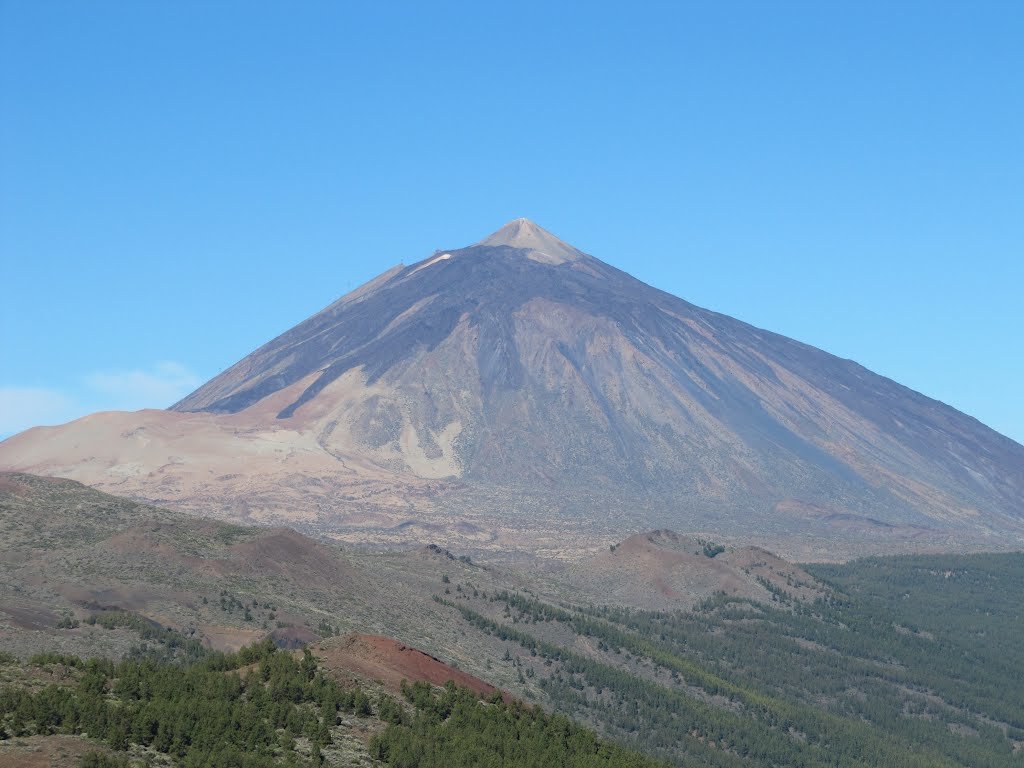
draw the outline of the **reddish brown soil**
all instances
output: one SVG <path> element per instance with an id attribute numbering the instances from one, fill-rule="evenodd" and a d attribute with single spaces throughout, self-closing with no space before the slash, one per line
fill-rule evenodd
<path id="1" fill-rule="evenodd" d="M 619 597 L 638 605 L 657 605 L 660 598 L 691 604 L 716 592 L 759 600 L 770 600 L 771 596 L 758 580 L 763 579 L 798 598 L 811 600 L 826 593 L 824 588 L 802 569 L 759 547 L 742 547 L 726 551 L 712 558 L 702 552 L 703 544 L 699 538 L 680 534 L 667 530 L 658 530 L 631 536 L 610 551 L 601 553 L 591 564 L 592 569 L 607 579 L 610 586 L 621 590 Z"/>
<path id="2" fill-rule="evenodd" d="M 378 681 L 391 690 L 398 692 L 404 679 L 410 682 L 425 681 L 435 685 L 442 685 L 450 680 L 462 687 L 469 688 L 482 697 L 489 697 L 499 689 L 465 672 L 454 668 L 419 650 L 387 637 L 359 634 L 350 634 L 340 638 L 327 640 L 312 649 L 325 668 L 335 674 L 352 675 Z"/>

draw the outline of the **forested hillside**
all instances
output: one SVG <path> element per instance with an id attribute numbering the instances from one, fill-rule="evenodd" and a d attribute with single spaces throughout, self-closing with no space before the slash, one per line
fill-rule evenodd
<path id="1" fill-rule="evenodd" d="M 102 748 L 139 758 L 159 756 L 181 765 L 349 764 L 406 766 L 543 765 L 653 766 L 658 759 L 677 765 L 746 766 L 1017 766 L 1024 757 L 1024 650 L 1018 640 L 1024 623 L 1018 597 L 1024 587 L 1024 554 L 882 558 L 806 568 L 834 591 L 813 604 L 795 600 L 777 586 L 771 606 L 719 595 L 690 612 L 649 612 L 546 602 L 524 592 L 484 592 L 467 581 L 442 579 L 434 602 L 468 632 L 484 632 L 506 649 L 502 657 L 483 659 L 497 680 L 511 671 L 521 694 L 573 719 L 495 696 L 483 703 L 466 690 L 417 683 L 395 698 L 381 688 L 340 681 L 321 665 L 322 643 L 296 654 L 279 651 L 268 641 L 233 654 L 214 653 L 173 633 L 109 615 L 102 620 L 131 627 L 146 639 L 119 663 L 42 653 L 24 666 L 7 657 L 0 692 L 2 735 L 85 733 Z M 571 721 L 587 723 L 623 749 Z"/>
<path id="2" fill-rule="evenodd" d="M 664 613 L 550 604 L 527 595 L 502 592 L 481 600 L 461 584 L 453 599 L 437 597 L 475 627 L 507 642 L 521 678 L 537 685 L 555 708 L 598 725 L 607 733 L 665 759 L 711 765 L 931 766 L 952 765 L 992 766 L 1018 764 L 1024 755 L 1024 649 L 1019 640 L 1024 624 L 1019 598 L 1024 584 L 1024 554 L 908 557 L 863 560 L 844 565 L 808 566 L 810 572 L 834 586 L 834 595 L 811 604 L 792 599 L 786 590 L 771 586 L 776 598 L 771 606 L 719 595 L 690 612 Z"/>
<path id="3" fill-rule="evenodd" d="M 299 655 L 279 651 L 267 641 L 234 654 L 215 653 L 183 666 L 142 653 L 118 664 L 103 660 L 44 654 L 31 659 L 18 684 L 0 687 L 0 740 L 30 735 L 87 734 L 98 747 L 82 756 L 81 767 L 148 765 L 167 761 L 190 768 L 270 768 L 277 765 L 380 765 L 398 768 L 570 765 L 580 768 L 656 768 L 658 763 L 604 741 L 568 719 L 514 702 L 506 703 L 499 694 L 482 703 L 473 693 L 450 684 L 438 690 L 423 682 L 403 687 L 403 700 L 381 691 L 369 692 L 350 682 L 345 686 L 323 674 L 309 650 Z M 48 676 L 60 682 L 40 683 Z"/>

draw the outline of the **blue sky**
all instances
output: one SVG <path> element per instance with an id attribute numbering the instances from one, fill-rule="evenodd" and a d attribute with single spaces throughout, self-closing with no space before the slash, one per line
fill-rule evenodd
<path id="1" fill-rule="evenodd" d="M 165 406 L 255 347 L 394 263 L 474 242 L 514 217 L 528 216 L 578 247 L 683 298 L 829 350 L 964 410 L 1020 442 L 1024 435 L 1024 3 L 581 3 L 552 8 L 546 3 L 29 2 L 0 0 L 0 435 L 102 409 Z"/>

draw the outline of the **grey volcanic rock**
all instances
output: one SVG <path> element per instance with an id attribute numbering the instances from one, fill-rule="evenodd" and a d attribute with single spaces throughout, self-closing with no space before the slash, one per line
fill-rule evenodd
<path id="1" fill-rule="evenodd" d="M 181 411 L 237 412 L 278 391 L 313 377 L 276 415 L 288 420 L 348 371 L 361 370 L 367 385 L 386 382 L 386 394 L 366 404 L 361 437 L 371 444 L 393 439 L 409 423 L 422 441 L 450 423 L 460 423 L 455 461 L 464 480 L 526 488 L 536 484 L 605 510 L 640 499 L 644 508 L 707 510 L 731 508 L 750 515 L 749 525 L 768 515 L 824 518 L 852 510 L 889 524 L 1019 529 L 1024 498 L 1024 448 L 971 418 L 849 361 L 688 303 L 649 286 L 576 249 L 526 219 L 516 220 L 474 246 L 438 253 L 414 265 L 394 269 L 276 338 L 174 406 Z"/>
<path id="2" fill-rule="evenodd" d="M 343 529 L 369 509 L 388 509 L 386 523 L 395 539 L 440 530 L 481 542 L 505 525 L 505 540 L 544 518 L 543 529 L 588 535 L 656 527 L 716 532 L 726 537 L 812 542 L 797 548 L 776 547 L 792 556 L 828 554 L 835 539 L 892 550 L 938 540 L 982 548 L 1024 539 L 1024 447 L 937 401 L 826 352 L 699 307 L 651 287 L 571 246 L 526 219 L 518 219 L 473 246 L 439 252 L 411 266 L 398 265 L 250 354 L 174 406 L 171 413 L 146 416 L 143 439 L 127 415 L 59 428 L 62 432 L 31 431 L 0 445 L 0 466 L 72 477 L 167 504 L 264 511 L 263 519 L 311 515 L 323 529 Z M 119 446 L 98 457 L 96 446 L 114 439 Z M 201 475 L 215 453 L 217 469 Z"/>

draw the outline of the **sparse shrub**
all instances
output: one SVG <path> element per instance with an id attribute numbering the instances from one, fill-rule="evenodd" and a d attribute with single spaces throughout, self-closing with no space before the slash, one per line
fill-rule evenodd
<path id="1" fill-rule="evenodd" d="M 82 661 L 77 657 L 71 655 L 52 652 L 44 652 L 31 656 L 27 664 L 34 666 L 43 666 L 55 664 L 60 664 L 70 667 L 76 667 L 81 665 Z"/>
<path id="2" fill-rule="evenodd" d="M 79 768 L 128 768 L 129 764 L 127 758 L 119 755 L 110 755 L 94 750 L 83 754 L 78 763 Z"/>
<path id="3" fill-rule="evenodd" d="M 704 542 L 702 548 L 703 554 L 709 558 L 713 558 L 725 551 L 725 547 L 713 542 Z"/>

